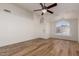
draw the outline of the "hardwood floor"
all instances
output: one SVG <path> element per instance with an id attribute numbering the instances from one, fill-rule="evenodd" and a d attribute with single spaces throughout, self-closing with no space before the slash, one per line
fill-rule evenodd
<path id="1" fill-rule="evenodd" d="M 6 46 L 0 48 L 0 55 L 3 56 L 79 56 L 79 43 L 73 41 L 65 40 L 61 39 L 63 40 L 59 39 L 52 38 L 48 39 L 44 39 L 38 38 L 40 39 L 36 39 L 32 40 L 19 43 Z"/>

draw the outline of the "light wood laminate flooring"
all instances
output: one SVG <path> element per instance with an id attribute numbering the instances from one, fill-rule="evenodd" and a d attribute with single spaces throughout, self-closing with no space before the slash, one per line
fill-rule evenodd
<path id="1" fill-rule="evenodd" d="M 79 56 L 79 43 L 74 41 L 72 41 L 61 39 L 52 38 L 48 39 L 44 39 L 38 38 L 39 39 L 35 39 L 27 41 L 14 44 L 2 47 L 0 47 L 0 56 Z"/>

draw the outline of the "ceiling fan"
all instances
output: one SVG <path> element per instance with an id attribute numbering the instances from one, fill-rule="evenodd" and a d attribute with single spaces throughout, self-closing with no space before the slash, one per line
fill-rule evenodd
<path id="1" fill-rule="evenodd" d="M 42 14 L 40 15 L 44 15 L 46 12 L 50 12 L 48 13 L 53 14 L 53 12 L 49 10 L 51 8 L 57 6 L 57 3 L 51 4 L 53 5 L 45 6 L 45 3 L 40 3 L 40 4 L 42 8 L 43 9 L 38 9 L 33 11 L 42 11 Z"/>

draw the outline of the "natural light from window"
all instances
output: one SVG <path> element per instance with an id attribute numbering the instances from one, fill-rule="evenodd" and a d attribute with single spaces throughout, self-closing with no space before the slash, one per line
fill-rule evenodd
<path id="1" fill-rule="evenodd" d="M 56 23 L 56 35 L 58 35 L 69 36 L 70 34 L 70 23 L 66 21 L 62 20 L 57 22 Z"/>

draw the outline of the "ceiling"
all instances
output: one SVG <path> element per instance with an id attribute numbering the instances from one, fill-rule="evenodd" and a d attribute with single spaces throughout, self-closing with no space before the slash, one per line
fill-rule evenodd
<path id="1" fill-rule="evenodd" d="M 51 18 L 50 16 L 57 18 L 64 17 L 66 18 L 71 17 L 76 17 L 74 16 L 78 17 L 79 13 L 79 3 L 58 3 L 58 5 L 57 6 L 50 9 L 50 10 L 54 12 L 54 14 L 46 13 L 45 15 L 49 16 Z M 17 3 L 16 5 L 20 6 L 20 7 L 25 9 L 31 12 L 33 12 L 39 15 L 42 13 L 40 11 L 36 12 L 32 11 L 34 10 L 42 8 L 41 7 L 39 3 Z M 46 3 L 46 6 L 48 6 L 54 3 Z"/>

